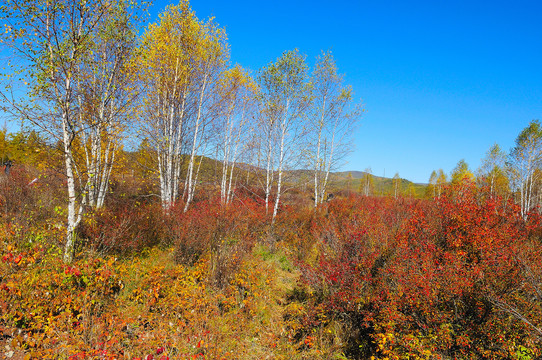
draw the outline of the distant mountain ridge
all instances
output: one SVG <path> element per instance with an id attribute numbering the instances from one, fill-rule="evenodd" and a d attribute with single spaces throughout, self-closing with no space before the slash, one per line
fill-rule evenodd
<path id="1" fill-rule="evenodd" d="M 329 191 L 347 190 L 355 192 L 363 192 L 363 186 L 362 181 L 368 173 L 363 171 L 348 171 L 330 172 L 329 183 Z M 370 174 L 372 184 L 371 195 L 395 195 L 395 191 L 393 182 L 393 178 L 389 178 Z M 401 182 L 398 191 L 399 194 L 409 196 L 424 197 L 427 184 L 415 183 L 406 179 L 401 178 Z M 285 171 L 286 176 L 291 179 L 295 179 L 308 185 L 312 184 L 313 178 L 313 170 L 302 169 Z"/>
<path id="2" fill-rule="evenodd" d="M 361 182 L 368 173 L 371 176 L 373 184 L 373 195 L 394 195 L 395 193 L 393 178 L 379 176 L 362 171 L 352 170 L 354 171 L 341 171 L 332 173 L 332 179 L 338 183 L 341 187 L 348 186 L 350 181 L 356 183 L 357 187 L 350 190 L 362 192 L 363 187 Z M 423 184 L 415 183 L 409 180 L 401 178 L 400 185 L 398 191 L 401 195 L 411 195 L 417 197 L 424 197 L 427 184 Z"/>
<path id="3" fill-rule="evenodd" d="M 352 171 L 330 172 L 328 192 L 333 192 L 343 190 L 355 192 L 362 192 L 363 188 L 361 182 L 367 173 L 363 171 L 352 170 Z M 222 161 L 205 156 L 203 156 L 201 165 L 200 176 L 200 181 L 212 183 L 220 180 L 222 168 Z M 306 169 L 284 170 L 285 182 L 295 183 L 306 188 L 310 188 L 314 180 L 314 174 L 313 170 Z M 394 195 L 395 191 L 392 178 L 378 176 L 371 174 L 372 184 L 372 189 L 371 194 L 376 196 L 389 195 Z M 427 184 L 422 184 L 414 183 L 406 179 L 401 179 L 399 193 L 406 196 L 424 197 Z M 265 169 L 252 165 L 244 163 L 237 163 L 235 170 L 239 177 L 243 173 L 246 178 L 248 172 L 261 171 L 265 172 Z M 130 153 L 133 157 L 136 153 Z"/>

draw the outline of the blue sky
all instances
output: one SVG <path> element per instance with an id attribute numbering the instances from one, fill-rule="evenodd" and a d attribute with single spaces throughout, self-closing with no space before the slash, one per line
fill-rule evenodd
<path id="1" fill-rule="evenodd" d="M 518 133 L 533 119 L 542 119 L 542 1 L 532 1 L 286 1 L 192 0 L 191 5 L 200 19 L 215 16 L 217 22 L 226 29 L 231 47 L 232 61 L 255 71 L 279 57 L 283 51 L 298 48 L 311 64 L 321 50 L 331 49 L 339 68 L 366 109 L 355 136 L 355 150 L 342 170 L 363 170 L 370 166 L 375 175 L 393 176 L 397 172 L 404 178 L 418 182 L 427 182 L 432 170 L 441 168 L 448 174 L 460 159 L 465 159 L 472 169 L 476 169 L 489 147 L 497 141 L 506 151 L 511 148 Z M 150 12 L 154 16 L 170 2 L 157 1 Z"/>

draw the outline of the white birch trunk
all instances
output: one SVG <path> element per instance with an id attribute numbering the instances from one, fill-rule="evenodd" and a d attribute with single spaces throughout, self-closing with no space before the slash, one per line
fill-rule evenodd
<path id="1" fill-rule="evenodd" d="M 69 102 L 67 102 L 66 107 L 63 111 L 62 117 L 63 127 L 63 134 L 64 154 L 66 170 L 68 194 L 68 206 L 67 231 L 63 262 L 67 263 L 71 263 L 73 260 L 75 248 L 75 230 L 81 219 L 82 207 L 78 213 L 76 211 L 77 202 L 75 184 L 74 167 L 71 146 L 72 138 L 68 128 L 69 115 L 68 112 Z"/>
<path id="2" fill-rule="evenodd" d="M 287 126 L 289 111 L 289 98 L 286 102 L 286 107 L 283 119 L 281 125 L 281 137 L 279 153 L 280 152 L 279 158 L 278 171 L 277 191 L 273 213 L 272 220 L 272 224 L 274 224 L 277 214 L 280 201 L 281 193 L 282 180 L 284 159 L 285 153 L 285 143 L 287 132 Z"/>
<path id="3" fill-rule="evenodd" d="M 222 166 L 221 191 L 221 202 L 223 205 L 227 203 L 227 187 L 228 173 L 230 158 L 231 146 L 233 126 L 232 113 L 233 110 L 230 106 L 229 113 L 227 119 L 224 140 L 224 154 Z"/>
<path id="4" fill-rule="evenodd" d="M 265 197 L 265 201 L 266 215 L 268 215 L 269 210 L 269 206 L 271 191 L 271 186 L 273 181 L 272 160 L 272 153 L 273 135 L 273 131 L 272 133 L 274 123 L 270 123 L 269 128 L 267 141 L 266 158 L 266 178 Z"/>
<path id="5" fill-rule="evenodd" d="M 202 115 L 203 101 L 206 88 L 207 84 L 207 78 L 208 76 L 207 73 L 204 77 L 202 86 L 200 92 L 198 108 L 195 126 L 190 159 L 188 167 L 187 195 L 184 210 L 185 213 L 187 211 L 193 197 L 195 185 L 195 182 L 193 178 L 194 163 L 196 154 L 198 139 L 199 131 L 202 121 Z"/>
<path id="6" fill-rule="evenodd" d="M 229 183 L 227 191 L 226 204 L 228 204 L 231 202 L 232 198 L 232 187 L 233 175 L 235 166 L 235 162 L 234 161 L 231 165 L 229 176 Z"/>
<path id="7" fill-rule="evenodd" d="M 318 206 L 319 202 L 319 194 L 320 192 L 319 183 L 320 165 L 320 151 L 321 143 L 322 129 L 320 126 L 318 134 L 317 151 L 315 162 L 314 181 L 314 205 L 315 209 Z"/>
<path id="8" fill-rule="evenodd" d="M 320 202 L 322 203 L 324 200 L 324 196 L 327 189 L 328 182 L 329 180 L 329 176 L 333 162 L 333 160 L 335 153 L 336 144 L 335 140 L 336 132 L 338 124 L 338 118 L 335 122 L 334 128 L 331 141 L 329 156 L 327 160 L 327 165 L 326 163 L 324 182 L 323 180 Z"/>
<path id="9" fill-rule="evenodd" d="M 233 175 L 236 163 L 239 145 L 239 139 L 237 138 L 234 148 L 234 151 L 231 163 L 229 175 L 229 182 L 227 190 L 226 203 L 227 204 L 231 202 L 232 198 L 232 191 Z M 241 131 L 241 128 L 238 130 Z"/>
<path id="10" fill-rule="evenodd" d="M 321 109 L 321 113 L 320 120 L 317 126 L 318 130 L 317 152 L 315 162 L 314 187 L 314 207 L 317 208 L 318 204 L 322 202 L 325 191 L 324 187 L 320 188 L 319 178 L 321 171 L 321 152 L 322 134 L 324 129 L 325 123 L 324 124 L 325 118 L 326 97 L 324 96 L 322 105 Z M 322 199 L 320 199 L 320 193 L 322 193 Z"/>

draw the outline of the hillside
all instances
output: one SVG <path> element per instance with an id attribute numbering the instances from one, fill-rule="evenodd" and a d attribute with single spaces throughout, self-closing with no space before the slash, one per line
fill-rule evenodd
<path id="1" fill-rule="evenodd" d="M 349 188 L 355 191 L 360 191 L 361 181 L 367 173 L 362 171 L 344 171 L 342 172 L 335 172 L 332 179 L 336 187 L 341 188 Z M 389 195 L 394 193 L 393 179 L 391 178 L 378 176 L 370 174 L 372 178 L 374 186 L 374 195 Z M 427 184 L 423 184 L 415 183 L 406 179 L 401 178 L 400 188 L 399 193 L 405 196 L 413 195 L 416 197 L 423 197 L 424 195 Z"/>
<path id="2" fill-rule="evenodd" d="M 361 171 L 343 171 L 330 173 L 329 186 L 329 192 L 343 191 L 363 192 L 363 180 L 368 173 Z M 370 174 L 372 180 L 370 180 L 371 194 L 376 196 L 393 195 L 394 193 L 393 179 L 391 178 L 377 176 Z M 406 179 L 401 179 L 400 188 L 398 193 L 404 196 L 424 197 L 427 184 L 422 184 L 414 183 Z M 313 174 L 312 170 L 294 170 L 287 172 L 290 182 L 296 182 L 301 185 L 304 184 L 309 188 L 313 183 Z"/>
<path id="3" fill-rule="evenodd" d="M 362 181 L 367 173 L 362 171 L 357 171 L 343 171 L 330 173 L 329 185 L 328 192 L 344 191 L 363 192 Z M 204 156 L 201 159 L 200 173 L 198 177 L 202 183 L 211 184 L 219 184 L 222 175 L 222 161 Z M 305 190 L 310 190 L 313 186 L 313 178 L 314 174 L 312 170 L 302 169 L 284 171 L 284 180 L 288 183 L 290 187 L 297 187 Z M 256 166 L 243 163 L 237 163 L 235 167 L 235 175 L 239 184 L 250 184 L 254 185 L 253 181 L 256 174 L 264 175 L 265 169 Z M 394 193 L 393 179 L 385 177 L 370 175 L 372 179 L 371 194 L 376 196 L 393 195 Z M 399 194 L 405 196 L 424 197 L 427 184 L 420 184 L 412 182 L 406 179 L 401 179 Z M 131 152 L 129 156 L 136 163 L 137 154 Z M 185 165 L 181 168 L 185 169 L 188 162 L 188 158 L 186 158 Z"/>

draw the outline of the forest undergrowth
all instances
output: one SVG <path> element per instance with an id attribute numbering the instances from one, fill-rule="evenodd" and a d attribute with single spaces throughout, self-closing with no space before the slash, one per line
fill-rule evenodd
<path id="1" fill-rule="evenodd" d="M 0 242 L 0 338 L 2 357 L 17 359 L 456 359 L 535 359 L 541 356 L 542 314 L 541 226 L 536 211 L 524 221 L 517 206 L 490 194 L 468 181 L 447 188 L 439 197 L 430 200 L 340 194 L 315 210 L 302 192 L 289 195 L 273 226 L 265 212 L 265 204 L 253 192 L 238 192 L 231 205 L 221 206 L 218 194 L 200 192 L 191 208 L 185 213 L 181 203 L 164 214 L 159 203 L 148 197 L 139 196 L 137 190 L 124 191 L 122 196 L 113 194 L 104 207 L 88 215 L 79 228 L 76 259 L 69 265 L 62 261 L 65 226 L 62 220 L 61 183 L 44 180 L 37 186 L 26 186 L 33 177 L 32 170 L 15 169 L 9 181 L 1 183 L 2 215 Z"/>

